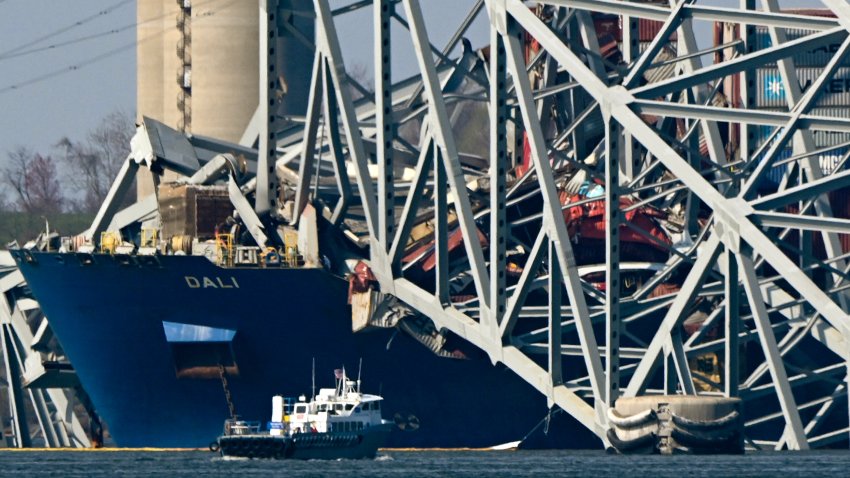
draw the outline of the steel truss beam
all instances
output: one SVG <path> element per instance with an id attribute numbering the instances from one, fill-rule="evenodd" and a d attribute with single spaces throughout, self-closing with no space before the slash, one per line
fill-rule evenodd
<path id="1" fill-rule="evenodd" d="M 42 360 L 46 355 L 37 350 L 33 334 L 27 320 L 35 317 L 41 329 L 49 327 L 34 301 L 25 293 L 26 284 L 20 272 L 14 268 L 14 262 L 8 252 L 0 250 L 0 347 L 5 365 L 6 391 L 9 401 L 13 446 L 17 448 L 28 448 L 33 446 L 33 437 L 40 437 L 44 447 L 89 447 L 91 444 L 74 409 L 73 392 L 59 388 L 42 388 L 30 387 L 28 382 L 45 373 Z M 31 406 L 39 426 L 40 435 L 31 433 L 28 420 L 27 401 Z"/>
<path id="2" fill-rule="evenodd" d="M 373 1 L 376 97 L 352 102 L 333 16 L 325 0 L 314 0 L 317 18 L 316 60 L 306 126 L 280 148 L 296 148 L 299 170 L 298 209 L 324 194 L 335 204 L 333 223 L 352 220 L 351 206 L 357 203 L 370 246 L 370 263 L 383 293 L 395 296 L 443 332 L 457 335 L 508 367 L 605 441 L 606 411 L 617 397 L 659 392 L 705 393 L 775 401 L 763 410 L 748 410 L 753 442 L 798 449 L 832 443 L 847 432 L 847 419 L 831 405 L 847 386 L 834 384 L 826 371 L 846 367 L 850 329 L 846 299 L 848 268 L 839 235 L 850 232 L 850 219 L 834 213 L 827 195 L 850 186 L 850 172 L 822 169 L 812 140 L 814 131 L 850 132 L 850 120 L 813 114 L 821 87 L 832 79 L 849 49 L 850 7 L 840 1 L 824 0 L 837 17 L 788 14 L 770 0 L 760 10 L 699 5 L 699 0 L 671 1 L 669 6 L 612 0 L 548 0 L 536 8 L 518 0 L 475 1 L 457 30 L 464 33 L 477 15 L 486 15 L 490 25 L 488 54 L 476 66 L 467 46 L 459 60 L 450 55 L 463 34 L 456 33 L 442 52 L 432 45 L 419 1 Z M 723 82 L 778 61 L 788 101 L 787 112 L 750 109 L 748 99 L 724 97 Z M 704 65 L 694 33 L 694 22 L 721 22 L 765 28 L 774 45 L 725 57 L 724 51 L 750 42 L 750 36 L 713 51 L 723 60 Z M 469 132 L 451 120 L 466 102 L 488 106 L 488 156 L 472 167 L 457 138 Z M 434 258 L 433 283 L 413 280 L 416 261 L 405 262 L 412 230 L 424 220 L 431 221 Z M 839 47 L 807 94 L 800 93 L 793 58 L 815 47 L 838 43 Z M 392 83 L 390 52 L 405 48 L 389 34 L 394 21 L 408 30 L 421 81 Z M 600 47 L 592 16 L 599 13 L 621 15 L 625 41 L 621 65 Z M 603 238 L 591 247 L 565 219 L 580 208 L 604 207 Z M 806 400 L 805 408 L 821 406 L 816 417 L 804 423 L 797 408 L 794 385 L 804 382 L 791 371 L 807 367 L 821 372 L 809 377 L 823 396 Z M 729 146 L 729 129 L 776 126 L 773 142 L 737 151 Z M 316 145 L 327 133 L 338 189 L 332 194 L 317 190 L 310 179 L 326 150 Z M 666 259 L 632 270 L 626 244 L 637 236 Z M 638 54 L 636 19 L 658 20 L 658 34 Z M 795 363 L 791 350 L 828 349 L 814 364 Z M 633 216 L 661 211 L 649 221 L 665 231 L 662 238 L 635 224 Z M 692 369 L 697 358 L 713 356 L 721 368 L 713 375 Z M 815 232 L 824 240 L 823 254 L 790 238 L 811 238 Z M 780 164 L 790 169 L 779 185 L 767 185 L 766 178 Z M 414 173 L 403 196 L 397 171 L 405 163 Z M 806 28 L 815 32 L 788 41 L 784 28 Z M 755 426 L 781 419 L 785 426 L 768 433 Z M 418 145 L 400 132 L 417 122 Z M 595 264 L 582 263 L 593 246 L 602 252 Z M 354 173 L 358 191 L 348 191 L 347 169 Z M 741 363 L 758 348 L 761 363 Z M 787 144 L 793 146 L 793 159 L 779 159 Z M 672 51 L 679 59 L 659 62 L 658 55 Z M 363 143 L 374 144 L 374 157 L 369 157 Z"/>

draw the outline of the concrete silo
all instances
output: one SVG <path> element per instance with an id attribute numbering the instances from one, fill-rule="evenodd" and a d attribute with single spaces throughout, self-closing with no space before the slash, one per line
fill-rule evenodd
<path id="1" fill-rule="evenodd" d="M 257 106 L 258 98 L 258 51 L 259 17 L 257 1 L 197 0 L 146 0 L 137 2 L 138 37 L 137 56 L 137 117 L 148 116 L 179 130 L 235 142 L 239 141 Z M 140 197 L 152 193 L 152 180 L 141 174 L 137 191 Z"/>
<path id="2" fill-rule="evenodd" d="M 258 105 L 259 93 L 259 57 L 267 52 L 259 52 L 259 0 L 139 0 L 137 4 L 138 37 L 137 56 L 137 117 L 148 116 L 179 130 L 233 142 L 239 142 Z M 288 92 L 278 112 L 288 115 L 304 115 L 312 65 L 313 50 L 301 40 L 313 38 L 312 2 L 308 0 L 281 0 L 276 18 L 278 38 L 275 46 L 278 53 L 280 77 L 286 85 Z M 152 180 L 141 174 L 137 193 L 142 197 L 153 192 Z M 291 33 L 292 28 L 301 32 L 296 36 Z"/>

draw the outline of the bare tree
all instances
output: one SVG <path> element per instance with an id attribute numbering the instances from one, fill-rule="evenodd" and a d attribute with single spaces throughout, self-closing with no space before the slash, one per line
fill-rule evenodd
<path id="1" fill-rule="evenodd" d="M 65 203 L 58 178 L 58 173 L 55 160 L 49 156 L 43 156 L 24 147 L 20 147 L 9 154 L 9 164 L 2 170 L 2 181 L 11 188 L 15 197 L 15 204 L 18 210 L 33 214 L 46 214 L 61 212 Z"/>
<path id="2" fill-rule="evenodd" d="M 365 64 L 361 63 L 355 63 L 346 71 L 349 78 L 349 91 L 353 100 L 356 101 L 364 97 L 364 91 L 355 87 L 353 83 L 355 82 L 369 94 L 369 96 L 374 95 L 374 81 L 371 75 L 369 67 Z"/>
<path id="3" fill-rule="evenodd" d="M 0 212 L 11 211 L 13 208 L 9 202 L 9 198 L 7 189 L 7 185 L 3 182 L 0 182 Z"/>
<path id="4" fill-rule="evenodd" d="M 116 111 L 107 116 L 96 129 L 92 130 L 85 141 L 75 142 L 67 137 L 62 138 L 56 145 L 64 154 L 62 160 L 67 172 L 68 181 L 81 195 L 74 199 L 76 209 L 85 212 L 96 212 L 104 200 L 110 187 L 129 151 L 129 143 L 134 131 L 133 119 L 126 112 Z"/>

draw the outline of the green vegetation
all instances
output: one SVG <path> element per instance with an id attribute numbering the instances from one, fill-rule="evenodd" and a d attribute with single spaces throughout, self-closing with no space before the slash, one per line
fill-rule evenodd
<path id="1" fill-rule="evenodd" d="M 45 218 L 51 230 L 65 236 L 69 236 L 81 233 L 91 225 L 95 214 L 88 213 L 56 213 L 41 215 L 19 212 L 0 211 L 0 248 L 4 248 L 10 241 L 17 240 L 21 246 L 28 240 L 33 239 L 41 232 L 45 231 Z"/>

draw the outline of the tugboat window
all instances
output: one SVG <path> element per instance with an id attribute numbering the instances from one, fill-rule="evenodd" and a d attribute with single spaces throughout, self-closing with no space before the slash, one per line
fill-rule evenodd
<path id="1" fill-rule="evenodd" d="M 351 409 L 355 406 L 352 404 L 345 404 L 345 410 L 348 411 L 353 410 Z"/>
<path id="2" fill-rule="evenodd" d="M 305 413 L 306 411 L 306 406 L 304 405 L 298 405 L 300 406 L 296 406 L 295 411 L 297 413 Z"/>

